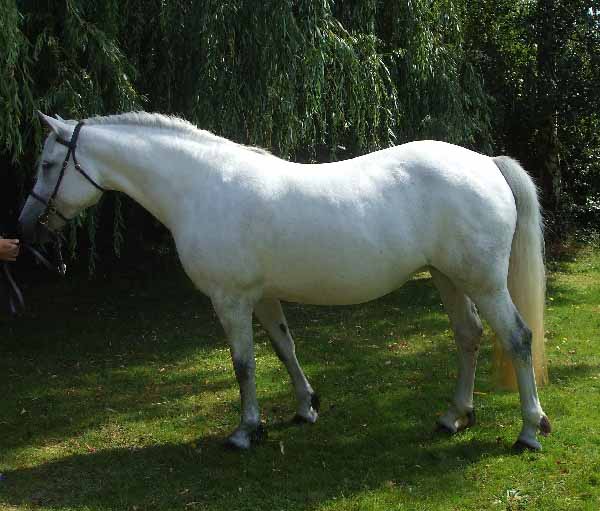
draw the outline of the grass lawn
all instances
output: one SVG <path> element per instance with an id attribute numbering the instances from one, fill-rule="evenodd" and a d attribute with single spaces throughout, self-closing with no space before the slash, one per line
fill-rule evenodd
<path id="1" fill-rule="evenodd" d="M 551 384 L 540 390 L 541 400 L 554 428 L 541 453 L 514 454 L 510 448 L 521 426 L 517 394 L 494 391 L 490 376 L 490 334 L 486 332 L 476 385 L 477 427 L 453 437 L 433 433 L 434 422 L 452 394 L 456 375 L 455 350 L 447 318 L 429 278 L 415 279 L 394 294 L 367 305 L 337 308 L 287 305 L 286 310 L 300 360 L 323 405 L 316 426 L 290 426 L 294 403 L 291 386 L 260 328 L 256 328 L 258 394 L 269 435 L 261 445 L 248 452 L 230 452 L 221 446 L 226 435 L 237 425 L 239 414 L 238 390 L 220 326 L 206 298 L 195 292 L 180 270 L 172 269 L 88 281 L 80 278 L 53 279 L 26 290 L 31 306 L 24 318 L 0 323 L 0 510 L 262 510 L 600 510 L 600 250 L 583 248 L 551 266 L 546 327 Z"/>

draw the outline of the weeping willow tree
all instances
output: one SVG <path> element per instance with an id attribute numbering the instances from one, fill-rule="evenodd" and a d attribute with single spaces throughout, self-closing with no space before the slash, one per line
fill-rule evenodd
<path id="1" fill-rule="evenodd" d="M 397 120 L 396 131 L 397 140 L 401 142 L 425 138 L 440 139 L 487 152 L 491 150 L 492 135 L 490 129 L 490 96 L 485 92 L 480 73 L 473 63 L 472 53 L 466 40 L 463 26 L 467 17 L 467 1 L 448 0 L 399 2 L 394 0 L 372 0 L 368 2 L 346 1 L 336 2 L 336 14 L 346 26 L 358 31 L 365 30 L 374 32 L 381 42 L 381 51 L 388 64 L 396 91 L 397 102 L 395 114 Z"/>
<path id="2" fill-rule="evenodd" d="M 128 14 L 135 19 L 142 15 L 159 22 L 146 24 L 128 48 L 129 54 L 141 56 L 136 64 L 141 76 L 154 75 L 158 78 L 151 83 L 140 83 L 140 90 L 149 97 L 152 109 L 181 113 L 202 127 L 241 142 L 265 146 L 284 157 L 325 158 L 333 157 L 341 151 L 366 151 L 390 145 L 394 141 L 396 91 L 384 58 L 379 52 L 380 43 L 374 33 L 349 33 L 332 13 L 331 2 L 297 1 L 272 1 L 260 2 L 209 0 L 201 3 L 188 2 L 157 3 L 155 12 L 137 10 L 134 4 Z M 142 51 L 142 45 L 157 49 L 149 54 Z"/>
<path id="3" fill-rule="evenodd" d="M 0 11 L 0 60 L 1 64 L 0 99 L 4 116 L 0 117 L 0 139 L 3 187 L 2 192 L 3 221 L 15 216 L 25 190 L 30 186 L 36 157 L 39 153 L 44 134 L 36 115 L 36 110 L 60 114 L 68 118 L 80 118 L 110 111 L 121 111 L 139 108 L 142 100 L 131 81 L 135 71 L 119 48 L 117 33 L 111 29 L 110 14 L 117 2 L 52 2 L 30 1 L 13 2 L 2 0 L 3 5 Z M 87 212 L 71 226 L 70 241 L 74 255 L 79 231 L 87 235 L 91 265 L 94 261 L 97 217 L 99 211 L 106 208 L 101 205 Z M 107 201 L 118 214 L 119 199 L 112 198 Z M 115 249 L 119 249 L 120 235 L 115 232 Z M 121 225 L 121 219 L 116 218 L 115 226 Z"/>
<path id="4" fill-rule="evenodd" d="M 482 87 L 481 80 L 465 49 L 461 27 L 465 3 L 454 0 L 397 2 L 376 0 L 269 1 L 261 2 L 208 0 L 204 2 L 175 2 L 158 5 L 156 12 L 132 12 L 134 20 L 145 15 L 162 22 L 145 24 L 148 33 L 138 35 L 141 41 L 153 40 L 152 47 L 162 48 L 150 56 L 138 47 L 131 54 L 143 55 L 137 66 L 142 77 L 156 72 L 161 75 L 148 89 L 141 85 L 144 94 L 158 100 L 157 109 L 183 113 L 203 127 L 237 140 L 266 146 L 284 157 L 325 159 L 349 156 L 417 138 L 439 138 L 474 147 L 489 147 L 488 97 Z"/>
<path id="5" fill-rule="evenodd" d="M 485 150 L 489 147 L 488 99 L 465 47 L 462 29 L 466 0 L 413 0 L 405 3 L 392 0 L 270 0 L 259 2 L 236 0 L 68 0 L 57 2 L 0 0 L 0 98 L 5 115 L 0 118 L 0 157 L 12 197 L 20 196 L 31 175 L 44 133 L 33 112 L 38 109 L 72 119 L 139 109 L 182 115 L 202 128 L 243 143 L 266 147 L 281 157 L 304 161 L 323 161 L 346 158 L 413 139 L 437 138 Z M 93 249 L 93 239 L 111 239 L 118 250 L 126 228 L 129 247 L 138 249 L 141 241 L 160 231 L 153 221 L 128 201 L 109 196 L 103 203 L 72 228 L 72 247 L 83 237 Z"/>

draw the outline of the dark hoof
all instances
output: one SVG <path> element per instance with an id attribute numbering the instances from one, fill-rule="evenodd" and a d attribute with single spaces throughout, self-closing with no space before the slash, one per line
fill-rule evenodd
<path id="1" fill-rule="evenodd" d="M 464 428 L 466 428 L 464 429 L 470 428 L 476 425 L 476 418 L 474 410 L 473 410 L 467 413 L 467 423 Z"/>
<path id="2" fill-rule="evenodd" d="M 436 432 L 453 435 L 457 433 L 465 430 L 474 426 L 476 423 L 475 411 L 471 410 L 462 418 L 455 421 L 455 429 L 440 421 L 437 422 L 436 428 Z"/>
<path id="3" fill-rule="evenodd" d="M 527 451 L 536 452 L 541 450 L 541 446 L 539 445 L 530 445 L 520 440 L 518 440 L 513 444 L 512 448 L 515 452 L 520 453 Z"/>
<path id="4" fill-rule="evenodd" d="M 259 424 L 253 431 L 248 431 L 239 427 L 232 435 L 231 434 L 225 442 L 224 448 L 239 451 L 248 450 L 252 445 L 261 443 L 267 436 L 267 432 L 263 425 Z"/>
<path id="5" fill-rule="evenodd" d="M 244 451 L 248 449 L 239 445 L 235 443 L 229 439 L 228 439 L 223 442 L 223 447 L 225 450 L 232 451 L 237 451 L 235 452 Z"/>
<path id="6" fill-rule="evenodd" d="M 320 399 L 317 393 L 313 393 L 311 396 L 311 407 L 318 413 L 320 410 Z"/>
<path id="7" fill-rule="evenodd" d="M 454 435 L 456 432 L 444 424 L 438 422 L 437 421 L 436 426 L 434 431 L 441 434 L 448 435 Z"/>
<path id="8" fill-rule="evenodd" d="M 262 442 L 267 439 L 268 435 L 267 430 L 262 424 L 259 424 L 257 428 L 254 432 L 251 433 L 251 440 L 252 444 L 258 444 Z"/>
<path id="9" fill-rule="evenodd" d="M 540 431 L 543 436 L 545 436 L 549 435 L 552 431 L 552 427 L 547 417 L 548 416 L 543 416 L 540 422 L 539 427 Z"/>
<path id="10" fill-rule="evenodd" d="M 296 413 L 292 419 L 292 423 L 298 425 L 304 424 L 308 424 L 311 422 L 302 416 Z"/>

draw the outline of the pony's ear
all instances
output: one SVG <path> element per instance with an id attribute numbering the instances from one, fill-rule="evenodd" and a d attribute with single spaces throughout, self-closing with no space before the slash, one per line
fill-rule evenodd
<path id="1" fill-rule="evenodd" d="M 45 126 L 59 137 L 63 139 L 68 140 L 70 136 L 71 131 L 68 125 L 61 119 L 55 119 L 42 113 L 43 112 L 38 111 L 38 115 L 41 123 Z"/>

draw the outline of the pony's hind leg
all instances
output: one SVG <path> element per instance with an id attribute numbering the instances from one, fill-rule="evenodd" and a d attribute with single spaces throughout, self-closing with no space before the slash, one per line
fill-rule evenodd
<path id="1" fill-rule="evenodd" d="M 295 421 L 314 423 L 318 417 L 319 400 L 307 379 L 296 357 L 294 342 L 290 332 L 279 300 L 264 298 L 255 305 L 254 311 L 257 317 L 269 335 L 273 347 L 277 355 L 288 371 L 294 388 L 297 400 L 297 411 Z"/>
<path id="2" fill-rule="evenodd" d="M 536 438 L 538 428 L 544 436 L 551 432 L 550 422 L 543 411 L 539 402 L 532 361 L 532 334 L 530 329 L 523 321 L 510 296 L 508 289 L 504 288 L 493 293 L 472 295 L 483 317 L 488 321 L 500 340 L 503 348 L 510 355 L 515 369 L 520 397 L 523 422 L 523 427 L 515 444 L 515 448 L 522 449 L 540 450 L 542 446 Z"/>
<path id="3" fill-rule="evenodd" d="M 214 308 L 224 328 L 230 348 L 235 374 L 239 385 L 242 410 L 240 426 L 228 437 L 228 444 L 237 448 L 248 449 L 253 441 L 259 440 L 263 432 L 260 422 L 260 416 L 256 393 L 255 372 L 255 361 L 252 330 L 252 303 L 246 299 L 227 295 L 225 296 L 211 296 Z"/>
<path id="4" fill-rule="evenodd" d="M 457 384 L 453 400 L 445 414 L 438 419 L 438 425 L 442 430 L 454 433 L 475 425 L 475 416 L 473 406 L 473 398 L 474 382 L 478 353 L 483 330 L 482 325 L 474 305 L 470 299 L 450 281 L 450 279 L 433 267 L 430 271 L 434 282 L 440 294 L 450 321 L 458 351 L 458 359 L 459 367 Z"/>

